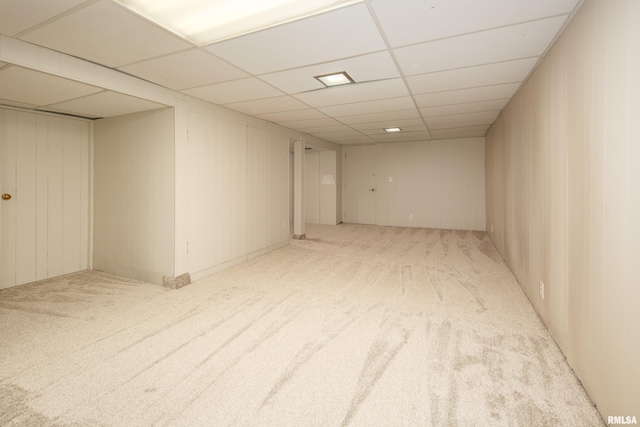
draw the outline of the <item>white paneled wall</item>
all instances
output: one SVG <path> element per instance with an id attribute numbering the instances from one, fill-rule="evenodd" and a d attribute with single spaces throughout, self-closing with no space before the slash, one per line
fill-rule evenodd
<path id="1" fill-rule="evenodd" d="M 469 230 L 485 230 L 485 173 L 484 138 L 457 139 L 377 145 L 376 166 L 376 223 L 382 225 Z"/>
<path id="2" fill-rule="evenodd" d="M 638 385 L 640 381 L 640 197 L 640 54 L 640 2 L 633 0 L 598 1 L 587 0 L 544 60 L 487 134 L 487 225 L 492 239 L 606 420 L 611 416 L 639 416 Z M 544 300 L 539 293 L 541 281 L 545 286 Z"/>
<path id="3" fill-rule="evenodd" d="M 319 170 L 320 174 L 319 179 L 320 223 L 328 225 L 337 225 L 337 219 L 342 215 L 337 215 L 336 211 L 337 207 L 337 163 L 336 165 L 337 153 L 334 151 L 321 151 L 319 154 Z"/>
<path id="4" fill-rule="evenodd" d="M 162 285 L 162 276 L 174 276 L 174 193 L 174 112 L 172 108 L 153 111 L 99 120 L 95 122 L 94 137 L 95 152 L 94 169 L 94 268 L 106 272 Z"/>
<path id="5" fill-rule="evenodd" d="M 288 243 L 290 210 L 290 167 L 289 138 L 282 128 L 213 106 L 193 100 L 189 103 L 179 104 L 176 115 L 177 141 L 176 207 L 176 275 L 189 272 L 194 280 L 266 251 Z"/>
<path id="6" fill-rule="evenodd" d="M 246 191 L 247 201 L 247 213 L 248 249 L 249 253 L 253 252 L 288 242 L 289 236 L 289 185 L 288 180 L 289 154 L 289 139 L 285 136 L 268 130 L 248 127 L 248 174 Z"/>
<path id="7" fill-rule="evenodd" d="M 305 176 L 304 182 L 305 186 L 305 222 L 307 223 L 320 224 L 320 152 L 305 152 L 305 166 L 304 170 Z"/>
<path id="8" fill-rule="evenodd" d="M 332 225 L 336 225 L 338 216 L 336 212 L 337 195 L 336 190 L 337 184 L 336 151 L 309 151 L 305 153 L 305 221 L 309 223 Z"/>
<path id="9" fill-rule="evenodd" d="M 246 205 L 247 200 L 243 193 L 247 182 L 247 127 L 243 124 L 217 118 L 205 113 L 189 111 L 189 136 L 186 145 L 188 153 L 188 185 L 182 190 L 187 192 L 188 220 L 188 263 L 187 270 L 192 274 L 241 256 L 247 253 Z"/>
<path id="10" fill-rule="evenodd" d="M 88 121 L 8 109 L 0 109 L 1 192 L 13 195 L 10 200 L 0 202 L 1 216 L 0 249 L 1 257 L 0 288 L 22 284 L 82 270 L 89 268 L 90 178 L 90 125 Z"/>

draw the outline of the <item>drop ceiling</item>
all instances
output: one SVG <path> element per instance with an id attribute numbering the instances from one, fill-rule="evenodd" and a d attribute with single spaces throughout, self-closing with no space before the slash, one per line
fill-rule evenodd
<path id="1" fill-rule="evenodd" d="M 367 0 L 321 14 L 200 47 L 139 16 L 112 0 L 0 0 L 0 34 L 93 62 L 188 95 L 340 144 L 365 144 L 483 136 L 544 55 L 578 7 L 582 0 Z M 159 108 L 163 105 L 0 61 L 0 104 L 100 118 Z M 314 76 L 338 72 L 345 71 L 355 80 L 355 84 L 326 88 Z M 403 132 L 390 134 L 383 131 L 389 127 L 401 127 Z"/>

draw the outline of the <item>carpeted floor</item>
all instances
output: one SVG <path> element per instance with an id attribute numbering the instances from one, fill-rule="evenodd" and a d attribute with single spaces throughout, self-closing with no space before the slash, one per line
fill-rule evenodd
<path id="1" fill-rule="evenodd" d="M 485 233 L 351 225 L 329 226 L 307 226 L 307 239 L 194 283 L 177 291 L 91 271 L 0 291 L 0 425 L 51 426 L 511 426 L 603 426 L 603 422 L 558 349 Z"/>

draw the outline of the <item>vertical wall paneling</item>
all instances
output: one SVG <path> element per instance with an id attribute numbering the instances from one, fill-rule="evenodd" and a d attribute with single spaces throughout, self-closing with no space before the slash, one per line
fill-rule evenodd
<path id="1" fill-rule="evenodd" d="M 252 252 L 288 241 L 288 152 L 289 143 L 287 138 L 266 130 L 248 127 L 247 144 L 248 172 L 247 176 L 248 240 L 248 251 Z"/>
<path id="2" fill-rule="evenodd" d="M 296 238 L 305 235 L 305 199 L 304 201 L 305 186 L 304 182 L 305 175 L 304 171 L 305 167 L 305 143 L 301 140 L 293 140 L 292 143 L 294 152 L 293 169 L 294 215 L 293 237 Z"/>
<path id="3" fill-rule="evenodd" d="M 629 29 L 628 58 L 629 56 L 628 90 L 631 95 L 628 100 L 628 133 L 626 157 L 626 168 L 628 175 L 626 225 L 626 246 L 625 273 L 627 285 L 625 291 L 625 306 L 623 324 L 624 341 L 626 345 L 622 363 L 632 371 L 624 377 L 624 390 L 632 390 L 637 387 L 637 381 L 640 376 L 640 364 L 636 362 L 640 359 L 640 341 L 637 337 L 640 323 L 640 310 L 634 309 L 633 304 L 640 302 L 640 288 L 638 284 L 640 276 L 640 247 L 640 218 L 640 184 L 640 170 L 637 166 L 640 155 L 640 120 L 636 120 L 640 115 L 640 85 L 640 56 L 634 52 L 640 45 L 640 27 L 637 20 L 640 15 L 640 2 L 630 1 L 627 19 Z M 637 400 L 633 393 L 626 393 L 621 404 L 625 408 L 632 408 L 637 404 Z"/>
<path id="4" fill-rule="evenodd" d="M 375 206 L 367 209 L 374 209 L 372 217 L 380 225 L 471 230 L 484 230 L 486 226 L 485 191 L 485 155 L 484 138 L 461 139 L 385 144 L 368 147 L 348 147 L 345 163 L 347 188 L 345 194 L 346 222 L 354 222 L 352 214 L 359 214 L 362 206 L 355 191 L 360 187 L 366 197 L 368 188 L 375 187 Z M 367 176 L 357 170 L 364 168 L 358 163 L 363 156 L 357 156 L 359 151 L 375 149 L 376 155 L 366 159 L 376 179 L 373 184 L 358 185 L 357 176 Z"/>
<path id="5" fill-rule="evenodd" d="M 175 206 L 175 216 L 174 229 L 175 247 L 171 249 L 175 252 L 174 269 L 174 274 L 177 276 L 188 272 L 188 255 L 187 251 L 189 218 L 188 202 L 189 162 L 189 146 L 187 141 L 189 130 L 189 104 L 183 100 L 176 100 L 175 106 L 174 123 L 175 124 L 174 135 L 175 146 L 174 150 L 175 192 L 174 196 Z"/>
<path id="6" fill-rule="evenodd" d="M 36 230 L 36 212 L 37 206 L 36 202 L 37 186 L 36 174 L 37 158 L 37 136 L 36 115 L 30 114 L 18 114 L 17 120 L 16 161 L 16 183 L 19 194 L 14 195 L 17 213 L 16 218 L 16 231 L 17 235 L 16 244 L 16 283 L 19 284 L 32 282 L 36 280 L 36 249 L 37 245 Z"/>
<path id="7" fill-rule="evenodd" d="M 319 191 L 320 219 L 320 224 L 337 225 L 337 214 L 336 216 L 337 207 L 336 203 L 337 199 L 337 169 L 336 160 L 337 156 L 335 151 L 321 151 L 319 154 Z"/>
<path id="8" fill-rule="evenodd" d="M 12 199 L 2 203 L 2 231 L 1 235 L 2 267 L 2 287 L 23 284 L 85 269 L 89 267 L 89 246 L 90 160 L 88 155 L 90 148 L 90 125 L 87 121 L 6 109 L 1 109 L 0 122 L 2 129 L 2 191 L 13 195 Z"/>
<path id="9" fill-rule="evenodd" d="M 289 220 L 292 225 L 294 218 L 294 160 L 294 155 L 290 150 L 289 155 Z"/>
<path id="10" fill-rule="evenodd" d="M 94 269 L 159 284 L 163 284 L 163 276 L 173 276 L 175 265 L 175 183 L 174 112 L 172 108 L 163 109 L 99 120 L 94 125 L 95 170 L 94 175 Z"/>
<path id="11" fill-rule="evenodd" d="M 249 127 L 246 117 L 198 102 L 191 101 L 177 108 L 176 117 L 177 127 L 183 127 L 188 138 L 176 145 L 176 199 L 181 205 L 176 211 L 176 258 L 186 247 L 183 261 L 176 263 L 176 274 L 189 272 L 193 281 L 270 249 L 286 244 L 289 238 L 290 202 L 290 168 L 289 137 L 275 126 L 258 123 Z"/>
<path id="12" fill-rule="evenodd" d="M 640 55 L 639 4 L 631 0 L 603 1 L 587 0 L 542 62 L 487 134 L 487 228 L 495 226 L 490 236 L 604 417 L 640 414 L 637 386 L 640 381 L 640 314 L 640 272 L 637 261 L 640 257 L 640 190 L 637 164 L 640 160 L 639 140 L 640 94 Z M 544 300 L 539 293 L 540 280 L 546 285 Z"/>
<path id="13" fill-rule="evenodd" d="M 37 221 L 35 227 L 37 236 L 48 236 L 48 184 L 48 142 L 49 134 L 47 125 L 49 117 L 42 115 L 37 115 L 37 154 L 36 177 L 37 181 L 36 208 Z M 48 247 L 43 244 L 37 245 L 36 262 L 36 280 L 42 280 L 49 277 L 48 270 Z M 86 168 L 90 167 L 88 162 Z M 81 205 L 81 209 L 85 208 Z M 90 203 L 86 201 L 87 205 Z"/>
<path id="14" fill-rule="evenodd" d="M 17 138 L 18 127 L 17 122 L 18 113 L 13 110 L 0 109 L 0 192 L 17 197 L 16 190 L 16 174 Z M 0 289 L 16 285 L 16 206 L 15 199 L 7 201 L 0 199 Z"/>
<path id="15" fill-rule="evenodd" d="M 86 127 L 86 123 L 72 122 L 65 126 L 63 148 L 63 258 L 62 268 L 63 274 L 77 271 L 81 256 L 80 244 L 82 224 L 80 216 L 81 190 L 83 186 L 89 184 L 81 181 L 82 161 L 81 155 L 82 151 L 76 148 L 81 146 L 80 142 L 84 137 L 87 142 L 87 135 L 82 133 L 82 127 Z"/>
<path id="16" fill-rule="evenodd" d="M 49 208 L 48 215 L 48 275 L 55 276 L 63 274 L 63 203 L 64 145 L 64 124 L 62 121 L 54 120 L 49 123 L 48 130 L 49 134 L 48 153 L 48 171 L 49 175 L 48 182 L 48 204 Z"/>
<path id="17" fill-rule="evenodd" d="M 337 225 L 337 220 L 336 210 L 337 208 L 336 201 L 337 195 L 336 191 L 337 183 L 336 151 L 323 150 L 321 151 L 307 151 L 305 154 L 305 221 L 308 223 L 317 223 L 329 225 Z"/>
<path id="18" fill-rule="evenodd" d="M 224 120 L 212 118 L 204 113 L 189 111 L 189 169 L 188 202 L 190 219 L 188 223 L 188 270 L 192 274 L 212 267 L 245 254 L 245 204 L 243 196 L 245 187 L 247 131 L 244 125 Z"/>
<path id="19" fill-rule="evenodd" d="M 305 222 L 317 224 L 320 223 L 320 152 L 305 152 Z"/>

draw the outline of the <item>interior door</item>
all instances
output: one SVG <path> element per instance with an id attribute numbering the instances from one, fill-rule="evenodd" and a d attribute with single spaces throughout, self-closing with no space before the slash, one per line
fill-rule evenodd
<path id="1" fill-rule="evenodd" d="M 89 264 L 89 176 L 90 172 L 89 139 L 90 124 L 85 121 L 0 108 L 0 223 L 0 289 L 87 269 Z"/>
<path id="2" fill-rule="evenodd" d="M 348 223 L 365 224 L 376 224 L 376 179 L 375 175 L 376 155 L 376 151 L 375 146 L 351 146 L 346 147 L 345 166 L 345 217 L 344 221 Z"/>

